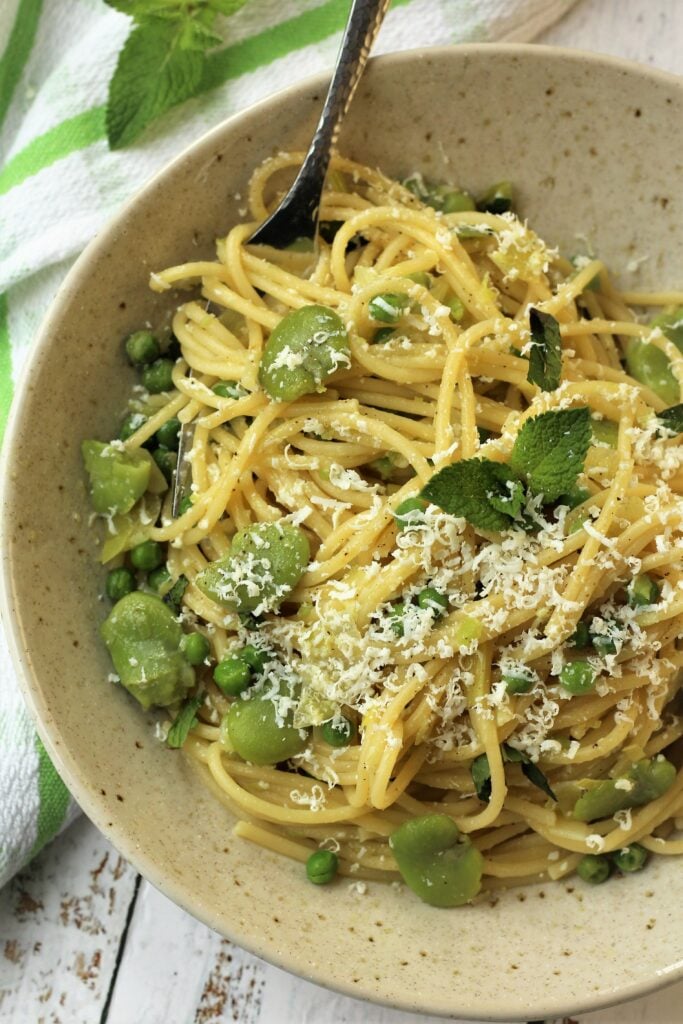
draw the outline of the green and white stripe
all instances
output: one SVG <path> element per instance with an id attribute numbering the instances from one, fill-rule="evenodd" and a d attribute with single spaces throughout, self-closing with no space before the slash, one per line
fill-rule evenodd
<path id="1" fill-rule="evenodd" d="M 105 107 L 107 86 L 130 26 L 127 18 L 98 0 L 0 0 L 0 440 L 14 388 L 44 313 L 74 258 L 128 197 L 187 144 L 226 117 L 285 86 L 332 65 L 349 8 L 349 0 L 249 0 L 241 11 L 220 26 L 228 45 L 209 55 L 199 96 L 166 113 L 129 149 L 110 153 L 105 141 Z M 67 795 L 33 732 L 17 688 L 3 635 L 0 631 L 0 884 L 61 827 L 69 812 Z M 465 41 L 530 38 L 568 10 L 575 0 L 394 0 L 375 47 L 378 52 Z"/>

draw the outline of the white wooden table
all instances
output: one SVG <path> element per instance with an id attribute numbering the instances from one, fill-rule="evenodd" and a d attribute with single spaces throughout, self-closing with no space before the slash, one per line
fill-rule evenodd
<path id="1" fill-rule="evenodd" d="M 337 995 L 293 977 L 240 950 L 180 910 L 138 876 L 89 821 L 82 818 L 0 893 L 0 1023 L 5 1024 L 246 1024 L 425 1024 L 433 1019 L 378 1007 Z M 683 74 L 683 0 L 582 0 L 567 18 L 547 32 L 540 41 L 620 55 Z M 683 986 L 682 982 L 655 995 L 616 1008 L 580 1016 L 576 1024 L 681 1024 L 683 1020 Z M 575 1024 L 567 1019 L 545 1024 Z"/>

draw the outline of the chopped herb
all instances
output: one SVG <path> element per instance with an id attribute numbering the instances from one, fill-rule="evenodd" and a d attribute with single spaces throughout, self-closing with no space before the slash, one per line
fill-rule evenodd
<path id="1" fill-rule="evenodd" d="M 183 596 L 189 582 L 186 576 L 181 575 L 175 582 L 163 599 L 166 604 L 173 609 L 177 615 L 180 610 Z"/>
<path id="2" fill-rule="evenodd" d="M 483 801 L 488 802 L 491 795 L 491 778 L 490 767 L 487 754 L 480 755 L 472 761 L 471 772 L 472 778 L 478 798 Z"/>
<path id="3" fill-rule="evenodd" d="M 196 713 L 201 706 L 204 700 L 204 693 L 200 692 L 184 704 L 174 720 L 169 730 L 166 741 L 168 747 L 174 748 L 178 748 L 182 747 L 190 731 L 196 725 L 198 721 Z"/>
<path id="4" fill-rule="evenodd" d="M 531 760 L 527 755 L 506 743 L 500 746 L 504 763 L 519 763 L 524 776 L 535 786 L 540 789 L 555 802 L 557 799 L 544 774 Z M 491 793 L 491 778 L 490 767 L 487 755 L 482 753 L 472 762 L 471 773 L 476 792 L 480 800 L 488 803 Z"/>
<path id="5" fill-rule="evenodd" d="M 683 403 L 669 407 L 657 414 L 657 418 L 666 429 L 675 433 L 683 433 Z"/>
<path id="6" fill-rule="evenodd" d="M 528 381 L 539 386 L 544 391 L 553 391 L 560 385 L 562 366 L 560 329 L 558 321 L 551 315 L 531 307 L 529 317 L 532 343 L 529 358 Z"/>

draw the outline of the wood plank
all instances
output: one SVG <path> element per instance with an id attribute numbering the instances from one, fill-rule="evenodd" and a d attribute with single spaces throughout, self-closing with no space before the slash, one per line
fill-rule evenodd
<path id="1" fill-rule="evenodd" d="M 0 946 L 4 955 L 0 959 L 0 1019 L 8 1024 L 75 1024 L 98 1024 L 118 951 L 120 937 L 137 874 L 87 819 L 81 818 L 0 892 Z"/>
<path id="2" fill-rule="evenodd" d="M 228 942 L 183 911 L 144 880 L 141 886 L 120 964 L 105 1024 L 130 1024 L 134 1021 L 155 1022 L 194 1021 L 198 1024 L 220 1024 L 238 1021 L 242 1024 L 259 1024 L 261 999 L 268 965 Z"/>
<path id="3" fill-rule="evenodd" d="M 192 918 L 143 880 L 117 976 L 105 1024 L 128 1024 L 137 1021 L 153 1024 L 169 1021 L 192 1021 L 196 1024 L 299 1024 L 303 1022 L 344 1022 L 348 1024 L 430 1024 L 441 1019 L 372 1006 L 359 1000 L 336 994 L 269 965 L 228 942 Z"/>

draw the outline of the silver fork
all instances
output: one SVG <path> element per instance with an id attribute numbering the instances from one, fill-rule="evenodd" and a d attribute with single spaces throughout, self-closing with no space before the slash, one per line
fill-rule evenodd
<path id="1" fill-rule="evenodd" d="M 247 241 L 251 244 L 267 244 L 276 248 L 284 248 L 299 238 L 316 239 L 320 199 L 333 148 L 337 140 L 342 121 L 348 109 L 389 4 L 389 0 L 353 0 L 332 78 L 317 127 L 302 165 L 292 185 L 276 209 L 256 230 Z M 173 478 L 172 516 L 177 517 L 189 483 L 190 469 L 187 456 L 191 447 L 193 432 L 191 424 L 183 424 L 180 431 L 177 463 Z"/>

